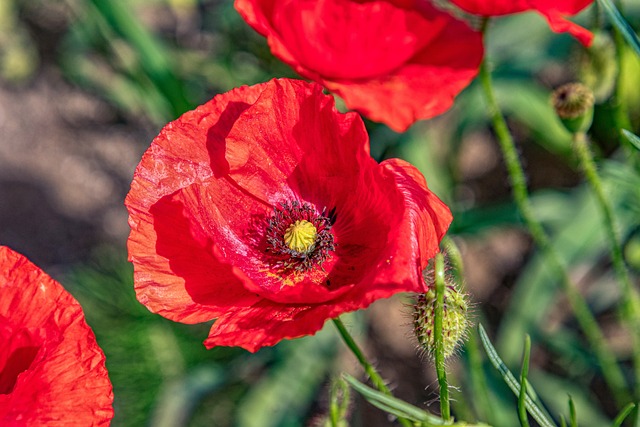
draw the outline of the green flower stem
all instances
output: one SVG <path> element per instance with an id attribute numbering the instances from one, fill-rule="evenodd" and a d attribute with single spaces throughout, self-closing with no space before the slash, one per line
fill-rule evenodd
<path id="1" fill-rule="evenodd" d="M 347 346 L 355 356 L 371 380 L 372 384 L 381 392 L 386 394 L 392 396 L 391 392 L 384 382 L 382 378 L 372 365 L 368 361 L 359 347 L 347 330 L 340 318 L 331 319 L 338 330 L 343 340 Z M 402 418 L 398 418 L 399 422 L 406 427 L 412 427 L 413 425 L 409 420 Z"/>
<path id="2" fill-rule="evenodd" d="M 481 356 L 475 334 L 470 334 L 465 345 L 465 353 L 468 357 L 469 371 L 469 378 L 473 392 L 474 398 L 472 404 L 476 412 L 481 412 L 479 419 L 483 419 L 491 425 L 495 425 L 493 418 L 494 411 L 492 403 L 489 398 L 490 394 L 483 368 Z M 464 288 L 464 266 L 462 256 L 460 250 L 454 240 L 446 234 L 442 240 L 442 245 L 449 261 L 451 266 L 451 271 L 457 284 L 459 285 L 461 290 Z"/>
<path id="3" fill-rule="evenodd" d="M 449 421 L 451 417 L 450 410 L 449 392 L 447 378 L 444 353 L 443 332 L 444 300 L 445 287 L 444 270 L 444 257 L 442 253 L 438 253 L 435 258 L 435 282 L 436 302 L 434 316 L 434 334 L 435 356 L 435 364 L 439 387 L 441 416 L 445 421 Z"/>
<path id="4" fill-rule="evenodd" d="M 480 68 L 480 78 L 482 86 L 494 129 L 506 164 L 512 188 L 514 200 L 525 223 L 533 239 L 544 255 L 550 267 L 560 277 L 560 281 L 576 319 L 593 349 L 598 360 L 605 380 L 612 391 L 616 400 L 620 404 L 626 403 L 629 399 L 625 392 L 626 385 L 624 376 L 613 353 L 607 345 L 602 332 L 584 299 L 572 284 L 567 272 L 555 250 L 552 246 L 547 235 L 539 221 L 535 218 L 527 190 L 524 172 L 513 140 L 495 98 L 486 54 Z M 482 30 L 485 35 L 488 19 L 484 20 Z"/>
<path id="5" fill-rule="evenodd" d="M 623 316 L 631 327 L 631 335 L 634 350 L 633 354 L 636 383 L 636 398 L 640 397 L 638 386 L 640 379 L 640 297 L 633 286 L 627 269 L 624 263 L 622 249 L 617 231 L 617 226 L 611 204 L 605 194 L 587 138 L 584 132 L 580 132 L 573 135 L 573 143 L 574 149 L 578 156 L 581 168 L 585 175 L 601 209 L 604 221 L 605 229 L 610 246 L 611 257 L 614 270 L 617 279 L 622 286 L 622 290 L 624 303 L 623 308 Z"/>

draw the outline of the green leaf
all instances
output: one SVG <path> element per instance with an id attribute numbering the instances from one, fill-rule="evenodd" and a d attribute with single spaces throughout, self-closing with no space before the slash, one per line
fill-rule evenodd
<path id="1" fill-rule="evenodd" d="M 527 377 L 529 368 L 529 364 L 531 344 L 531 340 L 528 334 L 525 339 L 525 346 L 522 365 L 520 380 L 520 390 L 518 398 L 518 413 L 521 425 L 524 427 L 528 427 L 529 425 L 526 410 L 525 400 L 527 391 Z"/>
<path id="2" fill-rule="evenodd" d="M 569 400 L 570 418 L 570 427 L 578 427 L 578 425 L 576 411 L 575 405 L 573 400 L 571 396 L 569 396 Z"/>
<path id="3" fill-rule="evenodd" d="M 481 323 L 478 327 L 481 341 L 493 366 L 498 370 L 506 383 L 516 396 L 519 396 L 520 392 L 520 387 L 519 383 L 500 358 L 497 352 L 491 343 Z M 526 408 L 534 419 L 543 427 L 556 427 L 556 425 L 536 404 L 527 394 L 524 398 Z"/>
<path id="4" fill-rule="evenodd" d="M 452 425 L 452 422 L 448 422 L 408 403 L 392 396 L 389 396 L 379 391 L 373 389 L 367 386 L 348 374 L 342 374 L 346 381 L 371 404 L 399 418 L 406 418 L 415 421 L 425 423 L 430 426 L 435 426 Z"/>

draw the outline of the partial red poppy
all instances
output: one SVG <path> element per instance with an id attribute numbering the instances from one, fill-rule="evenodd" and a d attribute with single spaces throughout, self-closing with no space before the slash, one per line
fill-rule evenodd
<path id="1" fill-rule="evenodd" d="M 73 297 L 61 286 L 23 256 L 6 247 L 0 246 L 0 359 L 0 426 L 108 426 L 113 416 L 113 395 L 105 364 L 105 357 L 96 342 L 95 336 L 85 321 L 81 307 Z"/>
<path id="2" fill-rule="evenodd" d="M 586 46 L 590 45 L 594 35 L 589 31 L 566 19 L 567 16 L 571 16 L 577 14 L 593 2 L 593 0 L 450 0 L 455 4 L 464 10 L 472 14 L 483 16 L 497 16 L 529 11 L 536 11 L 545 17 L 553 31 L 558 33 L 567 32 L 571 34 Z"/>
<path id="3" fill-rule="evenodd" d="M 483 53 L 481 35 L 448 14 L 438 11 L 426 2 L 417 9 L 405 7 L 410 3 L 398 5 L 386 1 L 324 0 L 235 0 L 236 9 L 253 28 L 266 37 L 273 54 L 294 68 L 300 75 L 320 83 L 343 98 L 348 107 L 359 111 L 373 120 L 385 123 L 395 130 L 404 131 L 417 120 L 430 118 L 442 113 L 452 106 L 455 96 L 464 89 L 477 74 Z"/>
<path id="4" fill-rule="evenodd" d="M 422 271 L 438 249 L 438 244 L 452 218 L 448 208 L 428 190 L 424 178 L 413 166 L 397 158 L 379 164 L 370 157 L 368 136 L 362 121 L 356 113 L 339 114 L 332 97 L 324 94 L 320 85 L 285 79 L 233 90 L 217 97 L 166 126 L 154 140 L 137 168 L 126 202 L 131 230 L 128 245 L 138 299 L 152 311 L 178 322 L 195 323 L 217 318 L 204 345 L 210 348 L 217 345 L 240 346 L 252 352 L 281 340 L 316 333 L 328 318 L 365 307 L 375 300 L 405 291 L 425 292 Z"/>

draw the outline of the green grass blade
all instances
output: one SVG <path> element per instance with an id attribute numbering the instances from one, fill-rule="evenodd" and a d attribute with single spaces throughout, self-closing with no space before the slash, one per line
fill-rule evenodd
<path id="1" fill-rule="evenodd" d="M 613 427 L 620 427 L 628 415 L 635 409 L 637 405 L 634 403 L 629 403 L 622 409 L 613 421 L 612 426 Z"/>
<path id="2" fill-rule="evenodd" d="M 525 346 L 523 358 L 521 374 L 520 379 L 520 390 L 518 398 L 518 413 L 520 421 L 522 427 L 529 427 L 528 419 L 527 417 L 525 400 L 527 391 L 527 378 L 529 367 L 531 343 L 532 342 L 528 334 L 525 339 Z"/>
<path id="3" fill-rule="evenodd" d="M 569 396 L 569 400 L 570 418 L 570 427 L 578 427 L 577 416 L 576 411 L 575 404 L 571 396 Z"/>
<path id="4" fill-rule="evenodd" d="M 604 9 L 612 23 L 620 32 L 635 52 L 640 58 L 640 40 L 629 24 L 623 17 L 612 2 L 611 0 L 598 0 L 598 4 Z"/>
<path id="5" fill-rule="evenodd" d="M 637 136 L 631 132 L 625 129 L 621 129 L 623 134 L 636 149 L 640 151 L 640 137 Z"/>
<path id="6" fill-rule="evenodd" d="M 520 386 L 517 380 L 500 358 L 490 341 L 482 325 L 478 325 L 478 329 L 482 343 L 492 364 L 500 373 L 506 383 L 516 396 L 519 396 L 520 392 Z M 539 423 L 541 427 L 556 427 L 556 424 L 548 418 L 546 414 L 542 411 L 527 394 L 525 397 L 525 406 L 533 418 Z"/>

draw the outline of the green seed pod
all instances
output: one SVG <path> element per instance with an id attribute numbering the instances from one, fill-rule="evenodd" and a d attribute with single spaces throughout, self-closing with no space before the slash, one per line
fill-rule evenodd
<path id="1" fill-rule="evenodd" d="M 468 305 L 467 296 L 461 292 L 453 285 L 448 284 L 445 288 L 444 297 L 443 322 L 442 321 L 444 355 L 445 359 L 453 355 L 458 346 L 464 341 L 469 326 L 468 317 Z M 417 296 L 414 306 L 414 331 L 420 345 L 432 358 L 435 354 L 434 322 L 435 318 L 436 291 L 432 285 L 428 292 Z"/>
<path id="2" fill-rule="evenodd" d="M 585 132 L 590 128 L 593 117 L 593 107 L 595 99 L 592 91 L 586 86 L 580 83 L 570 83 L 557 88 L 552 95 L 551 100 L 556 113 L 568 131 L 572 133 Z"/>

